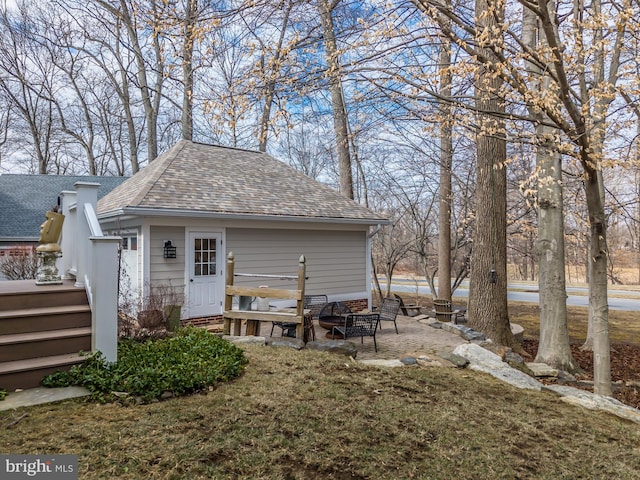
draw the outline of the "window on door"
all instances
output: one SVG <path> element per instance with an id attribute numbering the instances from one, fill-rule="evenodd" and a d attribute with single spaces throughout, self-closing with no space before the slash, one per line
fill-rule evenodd
<path id="1" fill-rule="evenodd" d="M 216 252 L 217 243 L 215 238 L 194 238 L 194 276 L 211 276 L 216 275 L 217 251 Z"/>

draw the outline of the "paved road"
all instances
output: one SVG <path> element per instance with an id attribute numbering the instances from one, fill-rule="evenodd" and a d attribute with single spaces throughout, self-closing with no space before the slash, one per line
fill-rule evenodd
<path id="1" fill-rule="evenodd" d="M 613 310 L 640 311 L 640 292 L 632 291 L 634 292 L 609 289 L 609 308 Z M 508 300 L 532 303 L 539 303 L 538 288 L 537 284 L 525 284 L 520 283 L 509 285 Z M 568 296 L 567 301 L 567 305 L 588 307 L 588 302 L 587 289 L 583 287 L 568 287 L 567 292 Z M 413 280 L 394 279 L 392 288 L 397 291 L 411 293 L 416 293 L 416 284 Z M 468 295 L 468 282 L 465 282 L 455 291 L 454 296 L 466 298 Z M 418 292 L 421 294 L 431 294 L 430 290 L 425 281 L 418 284 Z M 382 278 L 380 286 L 384 285 Z M 624 296 L 624 299 L 618 296 Z"/>

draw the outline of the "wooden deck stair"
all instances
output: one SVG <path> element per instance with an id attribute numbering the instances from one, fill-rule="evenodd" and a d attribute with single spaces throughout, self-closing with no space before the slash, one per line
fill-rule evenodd
<path id="1" fill-rule="evenodd" d="M 73 282 L 65 281 L 62 285 L 48 286 L 36 286 L 34 280 L 0 282 L 0 387 L 9 390 L 32 388 L 39 385 L 43 377 L 58 370 L 64 370 L 82 361 L 81 351 L 91 351 L 91 313 L 85 290 L 73 286 Z"/>

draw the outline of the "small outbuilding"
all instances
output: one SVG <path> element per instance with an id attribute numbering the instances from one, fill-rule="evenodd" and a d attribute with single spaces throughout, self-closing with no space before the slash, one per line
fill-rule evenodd
<path id="1" fill-rule="evenodd" d="M 291 281 L 277 277 L 295 275 L 300 256 L 305 255 L 307 269 L 306 294 L 327 294 L 330 301 L 344 301 L 356 308 L 365 308 L 371 304 L 371 237 L 377 226 L 389 222 L 384 215 L 370 210 L 265 153 L 204 144 L 183 140 L 98 201 L 98 217 L 104 231 L 123 238 L 122 262 L 132 287 L 146 295 L 156 286 L 170 287 L 182 300 L 182 318 L 194 320 L 221 316 L 223 308 L 226 256 L 233 251 L 236 273 L 270 275 L 269 279 L 240 275 L 235 283 L 259 286 L 266 283 L 275 288 L 292 288 Z"/>

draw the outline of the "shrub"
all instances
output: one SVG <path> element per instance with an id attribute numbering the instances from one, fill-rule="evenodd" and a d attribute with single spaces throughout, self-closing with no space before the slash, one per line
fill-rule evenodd
<path id="1" fill-rule="evenodd" d="M 49 387 L 77 385 L 86 387 L 92 392 L 94 399 L 105 402 L 112 400 L 117 396 L 132 396 L 146 403 L 161 396 L 167 392 L 178 396 L 200 391 L 219 382 L 231 380 L 241 374 L 247 361 L 241 349 L 225 340 L 196 327 L 188 327 L 178 331 L 174 337 L 138 342 L 131 339 L 121 340 L 118 347 L 118 361 L 114 363 L 106 362 L 100 352 L 88 358 L 80 365 L 72 367 L 68 372 L 58 372 L 45 378 L 43 384 Z"/>
<path id="2" fill-rule="evenodd" d="M 37 274 L 38 264 L 38 258 L 34 247 L 26 246 L 20 246 L 6 251 L 0 258 L 0 273 L 8 280 L 18 280 L 35 279 Z"/>
<path id="3" fill-rule="evenodd" d="M 133 338 L 137 340 L 156 339 L 163 338 L 179 328 L 180 322 L 181 307 L 183 302 L 183 295 L 178 293 L 177 289 L 168 284 L 160 284 L 146 287 L 148 292 L 143 298 L 139 298 L 137 288 L 132 287 L 130 278 L 125 270 L 121 269 L 119 279 L 118 323 L 119 337 L 124 338 Z"/>

